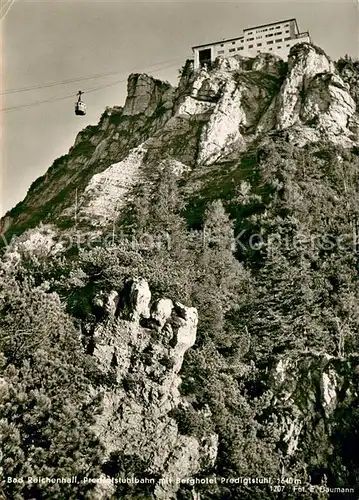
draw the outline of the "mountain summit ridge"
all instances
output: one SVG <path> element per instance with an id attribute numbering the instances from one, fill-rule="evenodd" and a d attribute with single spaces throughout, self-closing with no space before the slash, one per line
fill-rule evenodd
<path id="1" fill-rule="evenodd" d="M 68 154 L 56 160 L 47 173 L 32 184 L 25 199 L 6 215 L 8 229 L 15 234 L 21 233 L 24 227 L 32 227 L 40 221 L 69 224 L 74 217 L 75 193 L 77 189 L 76 210 L 80 219 L 91 219 L 95 225 L 101 226 L 113 219 L 123 205 L 124 195 L 135 182 L 143 167 L 142 162 L 169 160 L 182 163 L 187 170 L 211 165 L 221 158 L 229 159 L 246 150 L 257 138 L 273 133 L 283 133 L 289 142 L 300 147 L 323 140 L 348 148 L 359 146 L 359 117 L 354 99 L 350 94 L 350 84 L 343 81 L 334 64 L 321 49 L 303 42 L 292 48 L 287 63 L 269 54 L 260 54 L 255 58 L 235 57 L 217 60 L 211 69 L 191 70 L 189 60 L 185 65 L 177 88 L 144 74 L 131 74 L 128 80 L 128 94 L 124 107 L 106 108 L 97 126 L 89 126 L 79 133 Z"/>

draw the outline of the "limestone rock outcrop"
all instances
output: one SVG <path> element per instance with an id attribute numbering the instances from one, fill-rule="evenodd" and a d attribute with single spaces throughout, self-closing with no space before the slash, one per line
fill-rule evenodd
<path id="1" fill-rule="evenodd" d="M 345 57 L 338 60 L 336 65 L 339 73 L 342 79 L 345 83 L 349 85 L 350 93 L 356 103 L 357 111 L 359 111 L 359 61 L 353 61 L 349 58 Z"/>
<path id="2" fill-rule="evenodd" d="M 290 139 L 296 141 L 295 137 L 299 135 L 301 144 L 322 138 L 345 146 L 349 146 L 359 142 L 359 136 L 351 131 L 348 127 L 349 120 L 353 118 L 356 112 L 356 105 L 349 92 L 350 88 L 341 78 L 337 72 L 335 66 L 322 51 L 308 44 L 302 44 L 291 51 L 288 63 L 288 72 L 278 97 L 277 112 L 277 128 L 281 130 L 290 129 Z"/>
<path id="3" fill-rule="evenodd" d="M 85 189 L 83 194 L 79 200 L 78 218 L 82 221 L 87 221 L 94 226 L 102 226 L 113 222 L 116 218 L 125 201 L 125 195 L 131 187 L 135 184 L 139 177 L 139 173 L 146 150 L 140 146 L 131 151 L 125 159 L 112 165 L 102 172 L 94 175 Z"/>
<path id="4" fill-rule="evenodd" d="M 113 452 L 132 458 L 137 457 L 148 464 L 144 474 L 158 478 L 153 494 L 154 499 L 168 500 L 175 497 L 176 480 L 191 476 L 200 470 L 201 464 L 213 465 L 217 454 L 217 435 L 210 435 L 202 440 L 179 433 L 177 424 L 170 411 L 187 404 L 180 394 L 178 388 L 181 381 L 179 374 L 185 352 L 196 342 L 197 310 L 165 298 L 157 300 L 151 306 L 151 295 L 147 282 L 138 278 L 128 282 L 121 292 L 113 291 L 101 302 L 106 313 L 102 322 L 97 325 L 93 334 L 94 346 L 93 355 L 104 376 L 112 375 L 114 384 L 110 390 L 104 388 L 104 411 L 96 422 L 95 429 L 105 447 L 108 460 Z M 107 498 L 106 494 L 102 491 L 101 498 Z"/>
<path id="5" fill-rule="evenodd" d="M 278 415 L 278 422 L 282 441 L 286 446 L 286 453 L 291 457 L 300 447 L 301 443 L 309 439 L 306 432 L 315 430 L 316 426 L 325 422 L 328 435 L 332 426 L 335 422 L 335 414 L 341 406 L 349 406 L 356 401 L 359 395 L 356 380 L 356 371 L 359 364 L 359 357 L 354 355 L 346 358 L 341 358 L 322 354 L 304 353 L 292 358 L 286 357 L 276 362 L 272 372 L 273 382 L 272 386 L 273 396 L 273 412 Z M 318 419 L 318 411 L 322 415 L 322 419 Z"/>
<path id="6" fill-rule="evenodd" d="M 164 110 L 171 110 L 174 103 L 174 95 L 175 89 L 168 83 L 163 82 L 145 74 L 131 74 L 128 79 L 127 93 L 128 91 L 126 102 L 123 111 L 124 115 L 137 115 L 142 113 L 150 117 L 155 111 L 158 106 L 162 106 Z"/>

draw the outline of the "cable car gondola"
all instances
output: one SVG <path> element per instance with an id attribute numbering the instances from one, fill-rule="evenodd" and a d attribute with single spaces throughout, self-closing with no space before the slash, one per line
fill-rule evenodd
<path id="1" fill-rule="evenodd" d="M 78 100 L 75 104 L 75 113 L 76 115 L 80 115 L 82 116 L 86 114 L 86 105 L 81 99 L 81 95 L 84 93 L 80 90 L 77 95 L 78 96 Z"/>

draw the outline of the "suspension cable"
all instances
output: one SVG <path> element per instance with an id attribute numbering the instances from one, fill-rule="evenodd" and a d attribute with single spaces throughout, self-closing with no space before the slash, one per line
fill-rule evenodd
<path id="1" fill-rule="evenodd" d="M 73 92 L 64 95 L 32 102 L 30 103 L 0 109 L 0 111 L 5 112 L 13 111 L 42 104 L 51 102 L 56 101 L 68 99 L 74 96 Z M 106 88 L 117 85 L 128 80 L 127 76 L 126 78 L 107 84 L 102 85 L 92 88 L 88 89 L 83 92 L 87 94 Z M 159 68 L 154 68 L 153 71 L 161 71 L 168 68 L 173 67 L 177 65 L 177 63 L 175 64 L 165 65 Z"/>

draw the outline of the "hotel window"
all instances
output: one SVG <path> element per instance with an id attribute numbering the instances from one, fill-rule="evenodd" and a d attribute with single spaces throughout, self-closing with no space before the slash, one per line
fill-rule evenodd
<path id="1" fill-rule="evenodd" d="M 258 47 L 263 45 L 261 44 L 263 43 L 258 43 L 257 45 Z"/>
<path id="2" fill-rule="evenodd" d="M 291 39 L 291 37 L 288 37 L 284 38 L 284 41 L 287 41 Z"/>
<path id="3" fill-rule="evenodd" d="M 253 44 L 251 44 L 247 47 L 250 49 L 253 48 Z"/>
<path id="4" fill-rule="evenodd" d="M 246 34 L 251 35 L 253 34 L 253 32 L 249 32 Z"/>
<path id="5" fill-rule="evenodd" d="M 266 38 L 274 36 L 272 35 L 274 34 L 270 34 L 266 35 Z"/>
<path id="6" fill-rule="evenodd" d="M 219 49 L 218 54 L 222 54 L 226 51 L 223 50 L 220 50 Z"/>
<path id="7" fill-rule="evenodd" d="M 290 44 L 285 45 L 288 47 L 290 47 Z"/>
<path id="8" fill-rule="evenodd" d="M 268 40 L 267 45 L 273 44 L 274 43 L 272 39 L 271 41 L 269 41 Z"/>
<path id="9" fill-rule="evenodd" d="M 230 51 L 228 52 L 233 52 L 237 49 L 234 48 L 232 48 L 228 50 Z"/>
<path id="10" fill-rule="evenodd" d="M 287 33 L 288 33 L 291 31 L 289 30 L 284 31 Z"/>
<path id="11" fill-rule="evenodd" d="M 281 46 L 277 46 L 278 49 L 281 49 L 283 47 Z"/>
<path id="12" fill-rule="evenodd" d="M 232 41 L 232 45 L 235 44 L 235 41 Z"/>
<path id="13" fill-rule="evenodd" d="M 269 51 L 272 51 L 274 49 L 270 48 L 269 47 Z"/>
<path id="14" fill-rule="evenodd" d="M 242 46 L 240 47 L 238 47 L 237 50 L 239 51 L 244 49 L 244 47 Z"/>
<path id="15" fill-rule="evenodd" d="M 276 39 L 275 42 L 278 43 L 282 42 L 284 40 L 280 39 Z"/>
<path id="16" fill-rule="evenodd" d="M 224 44 L 222 42 L 221 47 L 224 47 Z"/>

